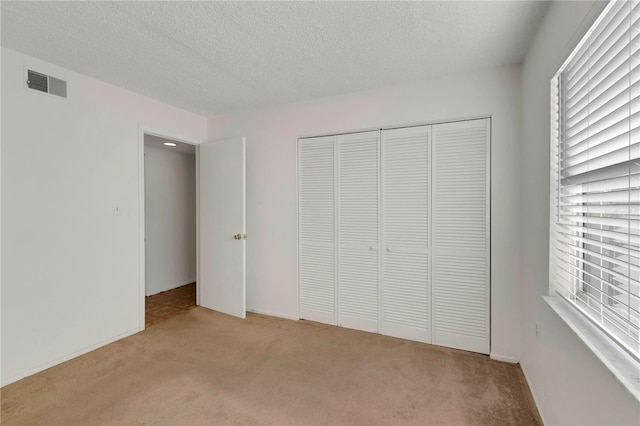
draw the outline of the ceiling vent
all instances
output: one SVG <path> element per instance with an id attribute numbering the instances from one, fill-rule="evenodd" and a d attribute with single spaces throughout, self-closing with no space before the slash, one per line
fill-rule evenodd
<path id="1" fill-rule="evenodd" d="M 67 98 L 67 82 L 63 80 L 34 71 L 30 70 L 27 70 L 27 87 L 31 89 L 50 94 L 64 98 Z"/>

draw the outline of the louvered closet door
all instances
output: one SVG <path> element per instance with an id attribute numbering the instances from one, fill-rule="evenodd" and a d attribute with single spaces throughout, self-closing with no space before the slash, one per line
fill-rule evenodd
<path id="1" fill-rule="evenodd" d="M 299 305 L 301 318 L 336 325 L 335 299 L 336 286 L 335 275 L 335 213 L 334 196 L 335 190 L 334 167 L 334 136 L 328 137 L 305 138 L 298 141 L 299 189 Z"/>
<path id="2" fill-rule="evenodd" d="M 379 132 L 366 132 L 337 136 L 338 163 L 338 254 L 337 258 L 338 288 L 338 322 L 340 326 L 373 332 L 378 332 L 378 207 L 379 192 L 378 187 L 378 144 Z"/>
<path id="3" fill-rule="evenodd" d="M 429 151 L 430 125 L 400 129 L 386 130 L 382 132 L 382 210 L 381 295 L 382 299 L 381 330 L 383 334 L 431 343 L 430 325 L 429 250 L 429 231 L 428 227 L 429 209 Z"/>
<path id="4" fill-rule="evenodd" d="M 489 141 L 490 123 L 488 119 L 432 125 L 433 158 L 432 183 L 432 300 L 433 317 L 432 340 L 435 344 L 488 354 L 489 350 L 489 203 Z"/>

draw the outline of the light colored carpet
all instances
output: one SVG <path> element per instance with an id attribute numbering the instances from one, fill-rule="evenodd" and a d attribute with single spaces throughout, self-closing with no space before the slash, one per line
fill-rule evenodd
<path id="1" fill-rule="evenodd" d="M 359 424 L 363 425 L 386 424 L 456 424 L 515 425 L 540 424 L 521 370 L 515 365 L 493 361 L 481 355 L 305 321 L 292 321 L 252 314 L 244 321 L 197 307 L 184 314 L 155 325 L 142 332 L 2 388 L 2 423 L 27 425 L 158 424 L 190 425 L 201 424 Z"/>

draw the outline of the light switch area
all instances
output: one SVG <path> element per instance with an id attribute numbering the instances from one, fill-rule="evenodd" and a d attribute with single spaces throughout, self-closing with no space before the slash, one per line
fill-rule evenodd
<path id="1" fill-rule="evenodd" d="M 119 205 L 115 205 L 113 209 L 113 212 L 114 216 L 119 216 L 121 213 L 121 207 Z"/>

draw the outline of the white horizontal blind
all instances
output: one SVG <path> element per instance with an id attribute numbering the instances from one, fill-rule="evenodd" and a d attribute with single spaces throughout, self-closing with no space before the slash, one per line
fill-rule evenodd
<path id="1" fill-rule="evenodd" d="M 298 143 L 299 219 L 299 303 L 301 318 L 335 325 L 335 221 L 334 196 L 335 190 L 334 167 L 334 136 L 299 139 Z"/>
<path id="2" fill-rule="evenodd" d="M 617 1 L 611 3 L 582 43 L 552 81 L 552 95 L 557 95 L 557 103 L 552 115 L 556 139 L 552 141 L 552 157 L 555 161 L 554 192 L 552 214 L 556 219 L 551 236 L 551 274 L 552 288 L 570 301 L 636 357 L 640 355 L 640 22 L 640 3 L 636 1 Z"/>
<path id="3" fill-rule="evenodd" d="M 489 274 L 490 270 L 489 211 L 490 190 L 489 165 L 489 119 L 432 125 L 432 128 L 432 255 L 432 342 L 436 344 L 488 354 L 490 350 L 489 315 Z"/>
<path id="4" fill-rule="evenodd" d="M 412 127 L 382 131 L 382 170 L 382 208 L 381 299 L 381 333 L 388 335 L 431 343 L 429 267 L 429 222 L 430 126 Z"/>
<path id="5" fill-rule="evenodd" d="M 338 325 L 350 328 L 373 332 L 378 332 L 378 314 L 379 310 L 378 291 L 378 224 L 379 200 L 378 181 L 379 159 L 379 132 L 374 131 L 341 135 L 337 137 L 338 180 L 337 184 L 338 248 L 337 260 L 338 278 Z"/>

